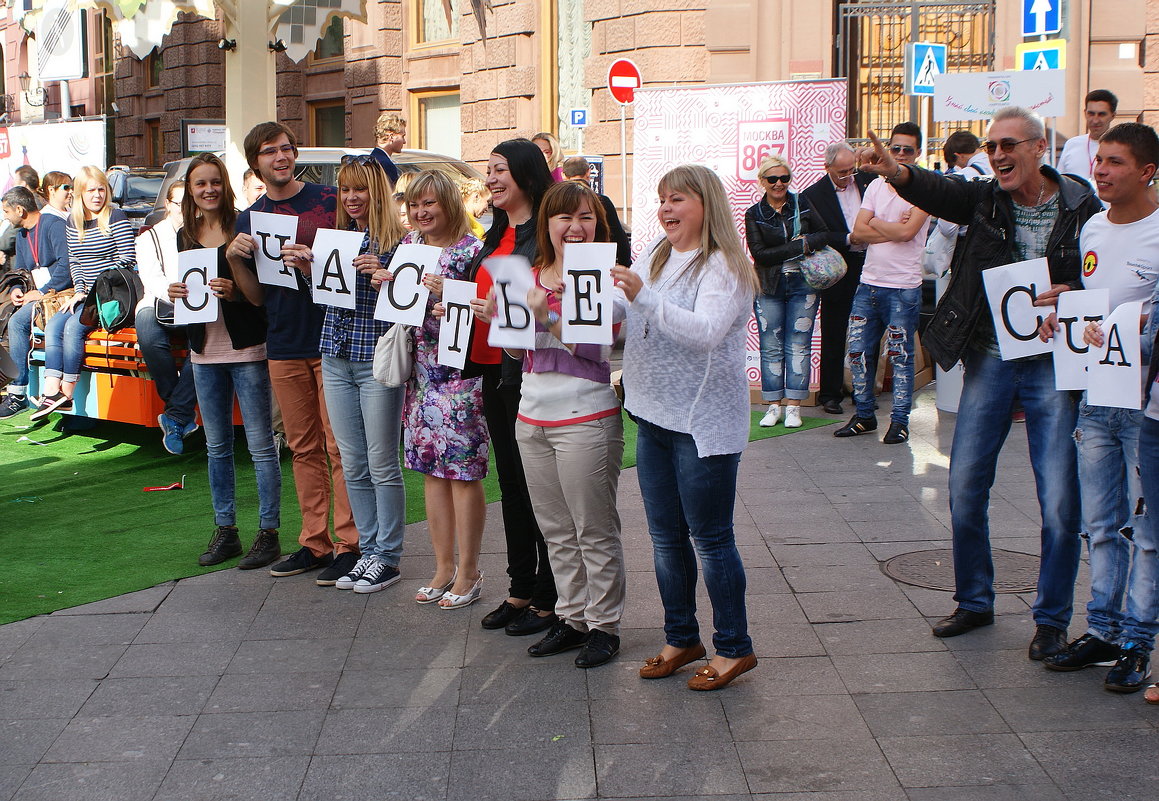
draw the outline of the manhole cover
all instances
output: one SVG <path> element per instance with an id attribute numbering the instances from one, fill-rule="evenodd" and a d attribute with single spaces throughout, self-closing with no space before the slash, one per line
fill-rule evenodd
<path id="1" fill-rule="evenodd" d="M 934 549 L 901 554 L 883 562 L 882 569 L 885 574 L 895 580 L 915 586 L 937 590 L 954 591 L 955 587 L 952 550 L 948 549 Z M 1022 553 L 995 549 L 992 554 L 995 573 L 994 590 L 998 593 L 1017 593 L 1030 592 L 1036 589 L 1039 570 L 1039 557 Z"/>

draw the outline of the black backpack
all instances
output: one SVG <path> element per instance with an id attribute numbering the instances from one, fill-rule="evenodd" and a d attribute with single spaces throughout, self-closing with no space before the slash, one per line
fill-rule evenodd
<path id="1" fill-rule="evenodd" d="M 103 329 L 111 333 L 116 333 L 123 329 L 134 325 L 135 310 L 144 295 L 143 285 L 139 276 L 135 271 L 124 268 L 111 268 L 101 272 L 97 277 L 85 300 L 81 314 L 81 320 L 84 325 Z"/>

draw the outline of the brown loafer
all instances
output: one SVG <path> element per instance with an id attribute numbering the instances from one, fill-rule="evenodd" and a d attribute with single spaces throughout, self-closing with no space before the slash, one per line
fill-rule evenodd
<path id="1" fill-rule="evenodd" d="M 688 681 L 689 689 L 699 691 L 711 691 L 720 689 L 728 685 L 733 680 L 742 674 L 754 668 L 758 664 L 754 653 L 742 657 L 731 669 L 720 675 L 712 666 L 706 666 L 697 671 Z"/>
<path id="2" fill-rule="evenodd" d="M 646 679 L 656 679 L 668 677 L 677 670 L 691 662 L 704 657 L 706 653 L 703 643 L 699 643 L 694 646 L 681 649 L 675 657 L 670 660 L 666 660 L 660 655 L 646 660 L 644 665 L 639 672 L 640 677 Z"/>

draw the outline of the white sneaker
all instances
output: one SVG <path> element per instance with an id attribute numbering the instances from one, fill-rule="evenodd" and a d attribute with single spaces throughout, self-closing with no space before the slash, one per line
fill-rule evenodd
<path id="1" fill-rule="evenodd" d="M 778 403 L 769 406 L 765 414 L 759 422 L 759 427 L 773 427 L 781 420 L 781 407 Z"/>
<path id="2" fill-rule="evenodd" d="M 349 573 L 337 579 L 334 586 L 338 589 L 343 590 L 352 589 L 355 585 L 378 560 L 373 556 L 362 556 L 355 564 Z"/>
<path id="3" fill-rule="evenodd" d="M 802 424 L 799 406 L 788 406 L 785 413 L 784 424 L 785 428 L 800 428 Z"/>

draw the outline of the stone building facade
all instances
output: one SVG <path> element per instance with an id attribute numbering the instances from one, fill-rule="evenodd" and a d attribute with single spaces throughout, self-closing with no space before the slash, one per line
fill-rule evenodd
<path id="1" fill-rule="evenodd" d="M 371 145 L 373 121 L 383 110 L 399 110 L 410 120 L 409 146 L 432 149 L 481 165 L 497 140 L 544 130 L 558 134 L 568 151 L 604 156 L 607 192 L 618 201 L 621 109 L 605 88 L 607 67 L 617 57 L 630 57 L 640 68 L 646 87 L 850 76 L 853 105 L 866 107 L 850 117 L 863 127 L 888 123 L 888 113 L 905 115 L 911 106 L 898 92 L 898 64 L 886 47 L 914 34 L 903 22 L 914 4 L 818 2 L 814 0 L 493 0 L 484 36 L 467 0 L 453 0 L 454 16 L 448 25 L 441 0 L 368 0 L 368 22 L 338 21 L 315 52 L 298 64 L 278 55 L 278 118 L 294 127 L 304 144 Z M 115 67 L 114 153 L 117 162 L 152 166 L 180 156 L 180 120 L 223 117 L 224 51 L 218 49 L 219 22 L 183 14 L 159 50 L 143 61 L 125 54 Z M 1089 88 L 1110 87 L 1121 96 L 1121 118 L 1159 122 L 1159 0 L 1093 0 L 1067 3 L 1063 35 L 1068 39 L 1068 97 L 1074 98 L 1069 115 L 1056 121 L 1060 139 L 1082 131 L 1080 99 Z M 921 21 L 917 36 L 948 40 L 961 68 L 1011 69 L 1020 29 L 1021 0 L 918 0 Z M 568 108 L 588 108 L 590 124 L 581 132 L 566 124 Z M 853 46 L 859 35 L 873 46 Z M 631 152 L 631 107 L 627 111 Z"/>

